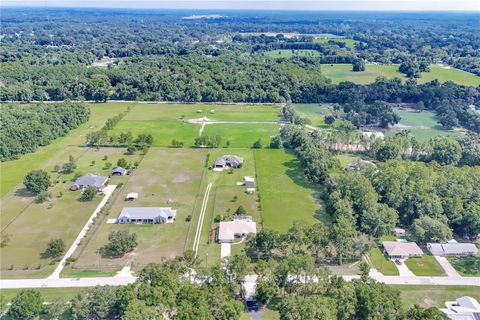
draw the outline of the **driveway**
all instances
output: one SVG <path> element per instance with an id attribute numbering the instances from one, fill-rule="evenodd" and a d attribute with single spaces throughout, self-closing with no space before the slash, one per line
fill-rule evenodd
<path id="1" fill-rule="evenodd" d="M 407 259 L 403 259 L 402 258 L 401 263 L 399 266 L 395 261 L 397 259 L 392 259 L 393 262 L 399 272 L 399 276 L 404 277 L 415 277 L 415 274 L 409 270 L 408 266 L 405 264 L 405 260 Z"/>
<path id="2" fill-rule="evenodd" d="M 230 256 L 231 252 L 231 244 L 229 243 L 221 243 L 221 259 L 225 258 Z"/>
<path id="3" fill-rule="evenodd" d="M 436 256 L 434 256 L 434 257 L 444 270 L 448 277 L 451 277 L 460 278 L 461 276 L 454 268 L 450 263 L 446 257 Z"/>

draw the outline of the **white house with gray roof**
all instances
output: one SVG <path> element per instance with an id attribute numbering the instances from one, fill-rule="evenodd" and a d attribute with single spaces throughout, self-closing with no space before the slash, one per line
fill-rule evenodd
<path id="1" fill-rule="evenodd" d="M 478 249 L 475 244 L 471 243 L 428 243 L 427 246 L 428 250 L 434 255 L 439 256 L 473 256 L 478 253 Z"/>
<path id="2" fill-rule="evenodd" d="M 102 176 L 90 174 L 79 177 L 71 186 L 70 189 L 74 191 L 79 190 L 83 190 L 89 187 L 94 187 L 98 190 L 96 191 L 101 191 L 108 181 L 108 177 L 106 176 Z"/>
<path id="3" fill-rule="evenodd" d="M 222 155 L 224 156 L 218 158 L 215 162 L 214 168 L 217 169 L 238 168 L 240 168 L 243 164 L 244 160 L 242 157 L 234 155 Z"/>
<path id="4" fill-rule="evenodd" d="M 122 209 L 122 210 L 117 220 L 118 223 L 123 224 L 133 223 L 137 224 L 150 223 L 174 223 L 176 216 L 176 211 L 170 208 L 160 207 L 126 207 Z"/>

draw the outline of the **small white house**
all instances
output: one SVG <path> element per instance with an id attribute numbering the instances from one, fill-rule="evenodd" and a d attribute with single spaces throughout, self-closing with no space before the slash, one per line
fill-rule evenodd
<path id="1" fill-rule="evenodd" d="M 235 237 L 244 237 L 250 234 L 256 234 L 256 223 L 252 221 L 237 219 L 239 220 L 235 220 L 226 222 L 220 222 L 218 229 L 218 234 L 217 238 L 219 243 L 233 242 Z"/>
<path id="2" fill-rule="evenodd" d="M 131 192 L 133 193 L 128 193 L 125 199 L 125 200 L 129 201 L 133 201 L 138 199 L 138 193 Z"/>

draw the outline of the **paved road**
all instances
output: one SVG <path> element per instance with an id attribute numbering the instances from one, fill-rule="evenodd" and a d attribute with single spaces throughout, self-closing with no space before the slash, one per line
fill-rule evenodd
<path id="1" fill-rule="evenodd" d="M 82 239 L 90 228 L 93 221 L 104 206 L 116 188 L 116 185 L 109 185 L 104 188 L 103 192 L 105 195 L 86 223 L 73 243 L 59 263 L 54 271 L 47 279 L 58 279 L 62 270 L 66 264 L 66 260 L 71 257 L 77 248 L 80 243 Z"/>
<path id="2" fill-rule="evenodd" d="M 450 263 L 446 257 L 437 256 L 433 256 L 442 267 L 447 275 L 447 276 L 452 277 L 460 278 L 461 276 L 454 268 Z"/>
<path id="3" fill-rule="evenodd" d="M 119 286 L 131 284 L 136 280 L 136 277 L 132 276 L 127 277 L 123 276 L 117 277 L 106 277 L 84 278 L 57 278 L 35 279 L 18 279 L 0 280 L 0 288 L 3 289 L 35 288 L 53 288 L 76 287 L 91 287 L 99 285 L 106 285 Z"/>
<path id="4" fill-rule="evenodd" d="M 472 286 L 480 286 L 480 277 L 455 277 L 447 276 L 439 277 L 413 276 L 385 276 L 380 273 L 375 269 L 371 269 L 370 273 L 370 277 L 380 282 L 387 284 L 397 284 L 420 285 L 449 285 Z"/>

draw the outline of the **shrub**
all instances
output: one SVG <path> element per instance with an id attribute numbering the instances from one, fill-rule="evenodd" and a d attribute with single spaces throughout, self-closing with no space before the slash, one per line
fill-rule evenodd
<path id="1" fill-rule="evenodd" d="M 192 218 L 192 215 L 188 215 L 186 218 L 186 222 L 190 222 Z"/>
<path id="2" fill-rule="evenodd" d="M 218 214 L 218 215 L 215 216 L 214 221 L 216 223 L 220 223 L 218 222 L 222 221 L 222 216 Z"/>
<path id="3" fill-rule="evenodd" d="M 51 185 L 51 179 L 49 174 L 45 171 L 40 169 L 41 170 L 35 170 L 30 172 L 25 176 L 24 180 L 24 184 L 27 190 L 33 193 L 38 194 L 42 192 L 47 190 Z"/>
<path id="4" fill-rule="evenodd" d="M 126 230 L 121 230 L 119 231 L 114 231 L 110 233 L 108 239 L 109 243 L 100 249 L 100 253 L 104 256 L 111 257 L 122 257 L 125 253 L 133 251 L 138 244 L 137 241 L 137 235 Z"/>
<path id="5" fill-rule="evenodd" d="M 80 198 L 80 201 L 92 201 L 95 196 L 97 192 L 97 190 L 95 187 L 89 186 L 83 192 Z"/>
<path id="6" fill-rule="evenodd" d="M 65 244 L 63 240 L 61 239 L 53 239 L 48 243 L 47 248 L 42 255 L 43 258 L 57 258 L 61 256 L 64 253 L 65 249 Z"/>

